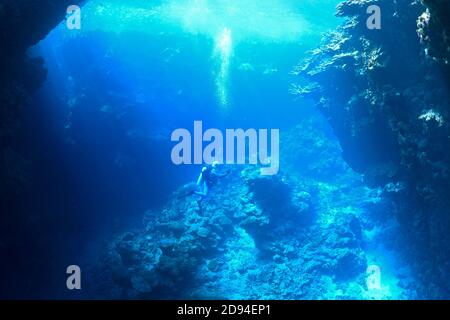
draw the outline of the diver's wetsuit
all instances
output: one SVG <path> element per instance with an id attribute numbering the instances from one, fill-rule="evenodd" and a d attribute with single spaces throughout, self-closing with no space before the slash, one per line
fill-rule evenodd
<path id="1" fill-rule="evenodd" d="M 210 188 L 214 186 L 217 182 L 219 178 L 227 176 L 230 173 L 228 172 L 221 174 L 215 172 L 214 168 L 212 165 L 208 165 L 202 169 L 202 171 L 198 179 L 197 184 L 198 187 L 202 187 L 200 191 L 195 191 L 194 193 L 200 196 L 201 196 L 202 200 L 208 195 Z"/>

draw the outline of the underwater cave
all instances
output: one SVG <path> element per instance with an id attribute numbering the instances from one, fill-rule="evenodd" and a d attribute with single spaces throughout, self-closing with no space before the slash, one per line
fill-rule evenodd
<path id="1" fill-rule="evenodd" d="M 439 0 L 235 0 L 57 0 L 28 1 L 0 0 L 0 247 L 0 299 L 64 299 L 385 300 L 450 299 L 450 265 L 450 140 L 449 109 L 450 78 L 449 5 Z M 81 269 L 81 278 L 70 277 Z M 204 130 L 191 129 L 202 123 Z"/>

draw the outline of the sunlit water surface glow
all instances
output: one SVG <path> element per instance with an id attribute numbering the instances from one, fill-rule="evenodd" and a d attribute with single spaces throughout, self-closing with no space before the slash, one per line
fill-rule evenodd
<path id="1" fill-rule="evenodd" d="M 132 1 L 110 1 L 92 0 L 84 7 L 83 16 L 87 18 L 83 26 L 83 30 L 100 29 L 113 31 L 136 30 L 143 32 L 159 32 L 154 24 L 159 24 L 181 28 L 183 32 L 206 35 L 213 39 L 225 28 L 232 30 L 237 41 L 244 39 L 263 41 L 298 41 L 303 36 L 316 31 L 314 14 L 306 16 L 302 13 L 302 6 L 306 7 L 312 4 L 311 0 L 303 1 L 255 0 L 179 0 L 163 1 L 157 4 L 147 1 L 138 0 Z M 331 4 L 337 1 L 327 1 Z"/>
<path id="2" fill-rule="evenodd" d="M 233 50 L 240 41 L 255 41 L 267 43 L 274 42 L 300 42 L 304 36 L 310 36 L 321 29 L 317 16 L 309 9 L 313 4 L 313 0 L 295 1 L 263 0 L 185 0 L 156 2 L 139 0 L 131 1 L 111 1 L 91 0 L 83 9 L 83 16 L 87 18 L 83 24 L 83 31 L 100 30 L 117 32 L 130 31 L 149 33 L 156 33 L 173 31 L 209 37 L 213 41 L 212 58 L 217 66 L 217 70 L 212 70 L 215 78 L 217 99 L 220 106 L 225 107 L 229 106 L 229 94 L 228 83 L 233 54 Z M 327 0 L 331 8 L 335 0 Z M 309 11 L 309 15 L 300 13 Z"/>

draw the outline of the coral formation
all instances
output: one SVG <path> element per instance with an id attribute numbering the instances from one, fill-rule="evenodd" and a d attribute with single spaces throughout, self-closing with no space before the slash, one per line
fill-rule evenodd
<path id="1" fill-rule="evenodd" d="M 414 249 L 410 251 L 412 263 L 416 265 L 416 271 L 423 282 L 423 296 L 448 297 L 448 280 L 447 269 L 449 256 L 446 249 L 450 240 L 447 230 L 450 226 L 450 215 L 442 213 L 448 210 L 449 171 L 450 156 L 449 152 L 448 89 L 446 72 L 448 51 L 446 18 L 449 6 L 441 1 L 423 1 L 429 8 L 418 1 L 361 1 L 349 0 L 341 3 L 338 7 L 337 15 L 348 18 L 338 30 L 328 35 L 321 47 L 314 51 L 312 58 L 296 68 L 296 73 L 315 83 L 315 90 L 299 91 L 303 96 L 315 99 L 318 107 L 330 122 L 343 147 L 345 159 L 353 169 L 364 174 L 365 180 L 373 186 L 381 187 L 397 202 L 397 216 Z M 383 30 L 370 30 L 366 28 L 366 7 L 374 2 L 383 8 Z M 393 190 L 386 187 L 393 184 L 402 185 L 402 188 Z M 433 263 L 428 259 L 431 255 L 436 259 Z"/>
<path id="2" fill-rule="evenodd" d="M 448 1 L 434 0 L 421 0 L 427 6 L 427 10 L 418 18 L 418 33 L 422 42 L 426 45 L 426 54 L 438 62 L 446 74 L 447 78 L 449 76 L 450 50 L 450 40 L 449 42 L 450 26 L 449 20 L 450 12 L 450 4 Z"/>
<path id="3" fill-rule="evenodd" d="M 194 197 L 184 197 L 190 185 L 177 190 L 161 211 L 147 211 L 144 221 L 146 229 L 120 235 L 105 248 L 100 271 L 91 274 L 103 274 L 103 279 L 94 278 L 92 282 L 100 284 L 96 296 L 135 298 L 203 298 L 242 299 L 358 299 L 368 294 L 365 281 L 365 273 L 369 260 L 365 251 L 375 234 L 382 238 L 390 233 L 382 230 L 384 223 L 379 224 L 366 213 L 374 211 L 373 206 L 379 206 L 379 192 L 365 188 L 359 176 L 344 164 L 340 155 L 341 149 L 330 140 L 323 139 L 320 127 L 323 123 L 319 119 L 302 122 L 286 136 L 286 148 L 298 147 L 299 141 L 309 141 L 316 137 L 315 143 L 308 145 L 311 153 L 327 154 L 328 161 L 311 161 L 311 165 L 325 173 L 332 165 L 341 168 L 333 182 L 306 175 L 298 175 L 295 170 L 288 170 L 295 162 L 289 163 L 285 171 L 276 176 L 260 176 L 257 166 L 245 166 L 233 167 L 230 176 L 220 182 L 200 209 Z M 379 298 L 404 298 L 414 296 L 414 287 L 401 289 L 401 293 L 395 294 L 389 292 L 379 293 Z M 364 237 L 364 233 L 372 233 L 372 238 Z M 391 234 L 388 239 L 394 240 L 396 236 Z M 386 281 L 385 287 L 394 286 Z"/>

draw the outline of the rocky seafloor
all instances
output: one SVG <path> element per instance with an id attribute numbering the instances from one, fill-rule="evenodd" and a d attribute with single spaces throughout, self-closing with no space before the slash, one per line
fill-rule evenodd
<path id="1" fill-rule="evenodd" d="M 362 177 L 349 168 L 342 159 L 340 146 L 323 133 L 324 122 L 312 119 L 301 123 L 283 137 L 285 151 L 291 155 L 284 164 L 282 173 L 275 176 L 261 176 L 257 166 L 232 167 L 232 173 L 215 187 L 200 208 L 195 196 L 184 197 L 186 186 L 177 190 L 163 210 L 146 212 L 144 219 L 145 228 L 121 234 L 105 246 L 101 264 L 89 272 L 95 276 L 88 282 L 96 284 L 94 296 L 134 299 L 156 298 L 223 299 L 401 299 L 416 298 L 416 287 L 409 268 L 401 264 L 401 256 L 397 256 L 402 239 L 395 217 L 390 214 L 392 203 L 384 198 L 385 190 L 365 187 Z M 367 269 L 371 264 L 381 268 L 381 288 L 367 288 Z M 315 155 L 305 164 L 300 164 L 308 154 Z M 392 253 L 396 259 L 387 259 Z"/>

